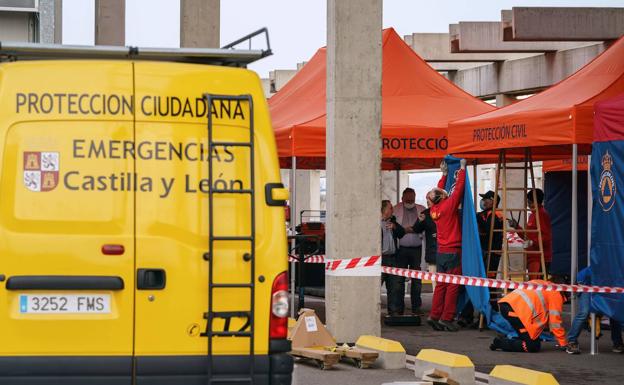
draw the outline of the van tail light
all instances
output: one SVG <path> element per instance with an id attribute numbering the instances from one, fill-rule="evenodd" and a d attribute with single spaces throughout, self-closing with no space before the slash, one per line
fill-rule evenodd
<path id="1" fill-rule="evenodd" d="M 287 272 L 281 272 L 275 279 L 272 286 L 271 297 L 270 332 L 270 339 L 286 339 L 288 330 L 289 299 L 288 292 L 288 279 Z"/>

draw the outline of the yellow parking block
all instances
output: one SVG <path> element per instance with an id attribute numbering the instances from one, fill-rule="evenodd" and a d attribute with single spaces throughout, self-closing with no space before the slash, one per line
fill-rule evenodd
<path id="1" fill-rule="evenodd" d="M 498 365 L 490 372 L 490 384 L 498 384 L 502 385 L 506 384 L 535 385 L 560 385 L 552 374 L 523 368 L 510 365 Z"/>
<path id="2" fill-rule="evenodd" d="M 452 353 L 434 349 L 423 349 L 417 354 L 416 358 L 420 360 L 437 364 L 449 367 L 470 367 L 474 368 L 474 365 L 468 356 Z"/>
<path id="3" fill-rule="evenodd" d="M 355 347 L 375 351 L 378 353 L 378 358 L 373 366 L 385 369 L 401 369 L 406 367 L 406 352 L 400 342 L 369 335 L 365 335 L 358 338 Z"/>
<path id="4" fill-rule="evenodd" d="M 400 342 L 391 340 L 369 335 L 364 335 L 359 337 L 355 345 L 358 346 L 378 351 L 400 353 L 405 353 L 405 349 L 403 347 Z"/>

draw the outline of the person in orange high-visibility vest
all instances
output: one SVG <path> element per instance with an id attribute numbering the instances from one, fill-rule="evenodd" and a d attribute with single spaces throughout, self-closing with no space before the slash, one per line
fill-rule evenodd
<path id="1" fill-rule="evenodd" d="M 518 338 L 495 338 L 489 349 L 517 352 L 539 352 L 541 346 L 539 338 L 544 329 L 548 327 L 558 342 L 559 348 L 567 346 L 566 332 L 562 325 L 562 307 L 566 299 L 563 292 L 517 289 L 499 300 L 499 308 L 503 317 L 507 319 L 518 334 Z M 528 282 L 540 285 L 547 285 L 551 282 L 540 280 L 532 280 Z"/>

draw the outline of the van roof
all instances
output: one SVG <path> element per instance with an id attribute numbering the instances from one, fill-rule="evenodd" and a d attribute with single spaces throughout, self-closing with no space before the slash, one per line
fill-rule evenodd
<path id="1" fill-rule="evenodd" d="M 249 64 L 272 54 L 267 29 L 263 28 L 257 31 L 220 48 L 153 48 L 126 46 L 109 46 L 103 45 L 91 46 L 29 43 L 19 42 L 0 42 L 0 62 L 7 61 L 27 60 L 74 59 L 143 60 L 206 64 L 226 66 L 245 67 Z M 266 49 L 251 49 L 251 39 L 263 33 L 266 37 Z M 249 49 L 235 49 L 234 47 L 245 42 L 249 42 Z"/>

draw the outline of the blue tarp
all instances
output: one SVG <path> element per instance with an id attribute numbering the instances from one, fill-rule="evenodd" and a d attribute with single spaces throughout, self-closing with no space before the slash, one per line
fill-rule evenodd
<path id="1" fill-rule="evenodd" d="M 479 277 L 486 277 L 486 275 L 476 220 L 476 213 L 473 200 L 469 178 L 466 176 L 466 180 L 462 208 L 462 274 L 466 276 Z M 515 331 L 507 321 L 497 312 L 492 309 L 489 302 L 489 289 L 485 287 L 465 286 L 466 292 L 476 311 L 485 315 L 488 326 L 492 329 L 504 334 L 511 336 L 516 335 Z M 455 184 L 455 178 L 460 166 L 460 159 L 448 155 L 445 159 L 448 167 L 448 176 L 445 188 L 450 194 L 454 193 L 453 188 Z"/>
<path id="2" fill-rule="evenodd" d="M 569 276 L 571 271 L 571 211 L 572 179 L 570 171 L 554 171 L 545 173 L 544 180 L 545 207 L 551 218 L 552 234 L 552 246 L 553 256 L 549 272 L 554 275 Z M 578 220 L 578 267 L 579 271 L 587 266 L 587 171 L 578 171 L 578 192 L 577 196 Z"/>
<path id="3" fill-rule="evenodd" d="M 591 250 L 592 284 L 597 286 L 624 287 L 624 200 L 621 196 L 620 189 L 624 188 L 624 141 L 614 140 L 615 141 L 593 142 L 591 165 L 592 191 L 593 196 Z M 624 323 L 624 294 L 592 294 L 592 308 L 597 312 Z"/>

